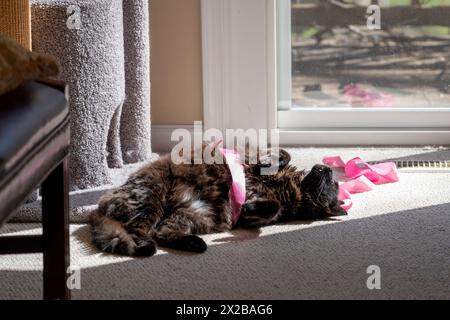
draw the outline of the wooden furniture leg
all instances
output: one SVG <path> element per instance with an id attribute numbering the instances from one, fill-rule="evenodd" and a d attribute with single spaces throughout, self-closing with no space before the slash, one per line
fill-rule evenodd
<path id="1" fill-rule="evenodd" d="M 69 224 L 68 171 L 67 158 L 50 173 L 50 174 L 43 183 L 41 188 L 42 196 L 43 247 L 44 259 L 44 300 L 66 299 L 70 299 L 70 292 L 67 286 L 68 268 L 70 264 L 69 243 Z"/>

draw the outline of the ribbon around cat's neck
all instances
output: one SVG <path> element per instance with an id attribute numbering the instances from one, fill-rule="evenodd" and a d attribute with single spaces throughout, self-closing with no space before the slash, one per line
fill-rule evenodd
<path id="1" fill-rule="evenodd" d="M 217 149 L 221 152 L 228 167 L 232 178 L 232 182 L 229 193 L 229 199 L 232 211 L 232 225 L 235 226 L 240 216 L 242 206 L 245 202 L 246 198 L 246 188 L 244 167 L 241 162 L 239 153 L 234 150 L 218 147 Z"/>

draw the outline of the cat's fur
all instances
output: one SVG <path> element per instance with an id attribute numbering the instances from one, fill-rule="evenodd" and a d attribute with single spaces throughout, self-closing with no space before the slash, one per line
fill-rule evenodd
<path id="1" fill-rule="evenodd" d="M 91 216 L 93 243 L 102 251 L 133 256 L 149 256 L 155 253 L 156 245 L 193 252 L 204 252 L 207 247 L 204 241 L 196 235 L 225 231 L 232 228 L 229 192 L 232 180 L 227 166 L 218 164 L 187 164 L 177 165 L 172 162 L 169 156 L 164 157 L 144 167 L 130 177 L 124 185 L 104 194 L 100 200 L 98 209 Z M 300 219 L 315 219 L 335 215 L 342 215 L 346 213 L 339 207 L 340 203 L 337 199 L 338 185 L 333 179 L 332 171 L 324 166 L 315 166 L 308 175 L 288 164 L 290 157 L 286 151 L 281 150 L 278 173 L 271 175 L 261 175 L 260 171 L 265 161 L 259 159 L 258 164 L 245 166 L 246 184 L 246 201 L 242 208 L 237 227 L 258 227 L 281 221 Z"/>

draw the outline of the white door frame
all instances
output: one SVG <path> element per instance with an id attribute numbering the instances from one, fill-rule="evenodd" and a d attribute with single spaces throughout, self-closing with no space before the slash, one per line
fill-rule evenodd
<path id="1" fill-rule="evenodd" d="M 201 0 L 202 18 L 204 117 L 205 128 L 215 128 L 223 130 L 229 128 L 255 129 L 264 128 L 275 128 L 276 98 L 275 64 L 275 47 L 273 42 L 275 38 L 275 31 L 273 9 L 275 0 Z"/>
<path id="2" fill-rule="evenodd" d="M 276 0 L 202 0 L 203 85 L 204 99 L 204 128 L 216 128 L 221 130 L 238 128 L 273 129 L 279 130 L 279 140 L 281 145 L 426 145 L 450 145 L 450 127 L 432 128 L 406 128 L 402 129 L 382 128 L 330 128 L 311 128 L 296 130 L 287 128 L 278 129 L 277 106 L 277 63 L 276 54 L 277 42 L 275 29 L 276 19 Z"/>

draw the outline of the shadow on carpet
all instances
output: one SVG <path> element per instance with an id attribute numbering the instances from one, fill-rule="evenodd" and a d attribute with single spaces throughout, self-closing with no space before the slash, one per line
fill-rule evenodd
<path id="1" fill-rule="evenodd" d="M 259 237 L 255 234 L 238 242 L 234 236 L 226 243 L 211 245 L 206 253 L 201 255 L 162 254 L 150 258 L 136 259 L 95 267 L 82 269 L 81 276 L 82 289 L 73 291 L 73 299 L 296 299 L 450 299 L 450 277 L 449 273 L 450 257 L 450 203 L 444 204 L 310 227 L 304 229 Z M 0 271 L 0 299 L 39 299 L 41 295 L 41 271 L 19 271 Z M 366 271 L 371 264 L 381 267 L 381 290 L 368 290 L 366 286 L 368 275 Z"/>

